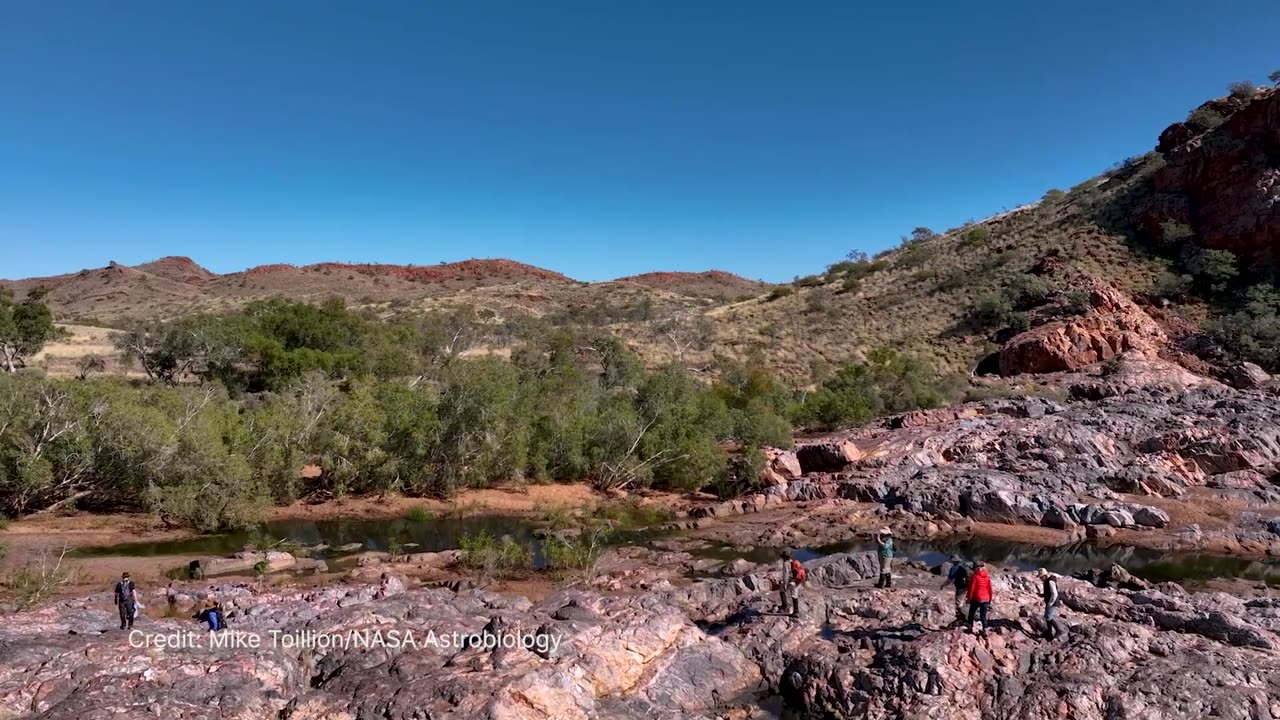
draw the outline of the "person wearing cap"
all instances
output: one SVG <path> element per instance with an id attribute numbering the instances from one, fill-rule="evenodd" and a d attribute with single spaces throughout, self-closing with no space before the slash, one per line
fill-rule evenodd
<path id="1" fill-rule="evenodd" d="M 993 597 L 991 579 L 982 560 L 975 563 L 967 594 L 969 605 L 969 610 L 967 618 L 967 631 L 972 632 L 975 616 L 980 618 L 982 627 L 981 632 L 985 635 L 987 631 L 988 611 Z"/>
<path id="2" fill-rule="evenodd" d="M 1039 568 L 1038 575 L 1042 582 L 1042 598 L 1044 602 L 1044 618 L 1046 625 L 1046 636 L 1050 641 L 1064 635 L 1065 631 L 1057 617 L 1060 600 L 1056 577 L 1045 568 Z"/>
<path id="3" fill-rule="evenodd" d="M 137 614 L 137 589 L 131 578 L 130 573 L 123 572 L 120 581 L 114 586 L 114 599 L 118 609 L 120 621 L 120 630 L 131 629 Z"/>
<path id="4" fill-rule="evenodd" d="M 951 566 L 942 587 L 944 589 L 949 587 L 953 588 L 954 596 L 955 615 L 957 621 L 963 621 L 966 617 L 967 596 L 970 577 L 970 567 L 957 555 L 953 555 L 950 560 Z"/>
<path id="5" fill-rule="evenodd" d="M 806 581 L 806 572 L 803 566 L 792 553 L 787 552 L 782 554 L 783 570 L 780 591 L 781 608 L 779 612 L 795 617 L 799 615 L 800 605 L 799 594 L 800 586 Z"/>
<path id="6" fill-rule="evenodd" d="M 894 546 L 891 528 L 883 527 L 878 531 L 876 538 L 879 569 L 879 579 L 875 587 L 883 588 L 891 587 L 892 581 L 891 571 L 894 554 Z"/>

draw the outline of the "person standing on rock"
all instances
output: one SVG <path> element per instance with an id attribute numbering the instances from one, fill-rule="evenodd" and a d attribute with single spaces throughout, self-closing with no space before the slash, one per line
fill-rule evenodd
<path id="1" fill-rule="evenodd" d="M 979 617 L 981 621 L 981 633 L 985 635 L 987 631 L 989 606 L 992 600 L 992 586 L 990 577 L 983 562 L 979 561 L 974 563 L 974 569 L 969 585 L 967 595 L 969 603 L 969 609 L 967 619 L 967 632 L 973 632 L 974 617 Z"/>
<path id="2" fill-rule="evenodd" d="M 879 569 L 879 579 L 876 585 L 877 588 L 889 588 L 892 584 L 892 563 L 894 555 L 894 546 L 891 528 L 885 527 L 879 530 L 876 536 L 877 550 Z"/>
<path id="3" fill-rule="evenodd" d="M 1046 626 L 1046 636 L 1050 641 L 1064 635 L 1065 631 L 1057 617 L 1058 610 L 1060 605 L 1060 596 L 1057 584 L 1057 579 L 1046 568 L 1040 568 L 1038 574 L 1042 582 L 1042 597 L 1045 604 L 1044 615 Z"/>
<path id="4" fill-rule="evenodd" d="M 788 554 L 784 553 L 782 557 L 784 564 L 780 593 L 781 597 L 781 613 L 796 617 L 799 613 L 799 588 L 805 583 L 807 574 L 803 566 L 799 561 Z"/>
<path id="5" fill-rule="evenodd" d="M 958 556 L 953 555 L 951 559 L 951 566 L 942 588 L 952 587 L 954 594 L 955 617 L 957 621 L 965 621 L 968 591 L 971 573 L 967 564 Z"/>
<path id="6" fill-rule="evenodd" d="M 137 604 L 137 590 L 128 572 L 124 572 L 114 589 L 114 597 L 119 613 L 121 631 L 133 627 Z"/>

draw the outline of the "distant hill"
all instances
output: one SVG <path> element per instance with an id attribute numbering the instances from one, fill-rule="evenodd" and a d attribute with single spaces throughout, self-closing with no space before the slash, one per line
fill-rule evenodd
<path id="1" fill-rule="evenodd" d="M 702 272 L 652 272 L 620 278 L 614 282 L 636 284 L 692 297 L 700 297 L 721 300 L 731 300 L 758 295 L 772 287 L 763 281 L 751 280 L 725 271 L 709 270 Z"/>

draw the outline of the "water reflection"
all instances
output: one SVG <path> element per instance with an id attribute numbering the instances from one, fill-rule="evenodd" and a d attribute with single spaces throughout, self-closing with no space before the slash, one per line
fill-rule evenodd
<path id="1" fill-rule="evenodd" d="M 417 521 L 401 518 L 369 520 L 282 521 L 265 524 L 257 534 L 249 532 L 202 536 L 162 542 L 136 543 L 81 549 L 76 554 L 83 556 L 226 555 L 239 551 L 262 534 L 307 546 L 328 545 L 320 556 L 333 557 L 355 551 L 338 549 L 359 544 L 359 550 L 431 552 L 458 548 L 461 537 L 486 532 L 497 538 L 509 536 L 516 542 L 533 546 L 535 568 L 545 564 L 533 522 L 526 519 L 491 515 L 475 515 L 462 517 L 434 517 Z M 1191 553 L 1155 551 L 1127 546 L 1101 547 L 1086 543 L 1058 547 L 971 538 L 922 541 L 899 540 L 897 555 L 933 565 L 943 563 L 952 555 L 1029 570 L 1044 566 L 1057 574 L 1070 575 L 1118 563 L 1137 576 L 1153 581 L 1201 581 L 1221 577 L 1243 578 L 1280 585 L 1280 563 Z M 693 550 L 698 556 L 729 560 L 742 558 L 752 562 L 767 563 L 777 561 L 781 548 L 716 545 Z M 839 552 L 861 552 L 875 549 L 869 540 L 855 539 L 846 542 L 794 549 L 800 560 L 808 560 Z M 655 531 L 630 531 L 617 534 L 612 541 L 618 544 L 642 544 L 655 537 Z"/>

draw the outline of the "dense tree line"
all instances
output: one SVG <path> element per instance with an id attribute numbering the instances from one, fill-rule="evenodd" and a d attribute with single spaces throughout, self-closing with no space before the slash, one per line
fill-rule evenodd
<path id="1" fill-rule="evenodd" d="M 522 339 L 507 358 L 467 352 L 492 332 L 495 319 L 464 310 L 394 323 L 351 311 L 338 302 L 310 305 L 274 299 L 226 316 L 198 316 L 140 325 L 120 334 L 118 347 L 145 371 L 147 383 L 116 377 L 59 381 L 24 372 L 0 377 L 0 508 L 11 516 L 70 504 L 93 509 L 133 508 L 153 512 L 175 523 L 210 529 L 249 523 L 267 506 L 309 495 L 397 492 L 444 497 L 462 488 L 515 479 L 544 482 L 588 480 L 603 489 L 649 486 L 682 490 L 724 486 L 725 477 L 745 478 L 740 461 L 731 466 L 727 445 L 741 447 L 750 458 L 764 445 L 790 446 L 793 423 L 829 427 L 944 401 L 930 369 L 886 349 L 872 353 L 867 362 L 845 368 L 814 393 L 797 393 L 768 372 L 761 358 L 725 363 L 716 382 L 704 382 L 678 363 L 647 369 L 619 338 L 601 330 L 547 327 Z M 306 464 L 320 469 L 303 478 Z"/>

